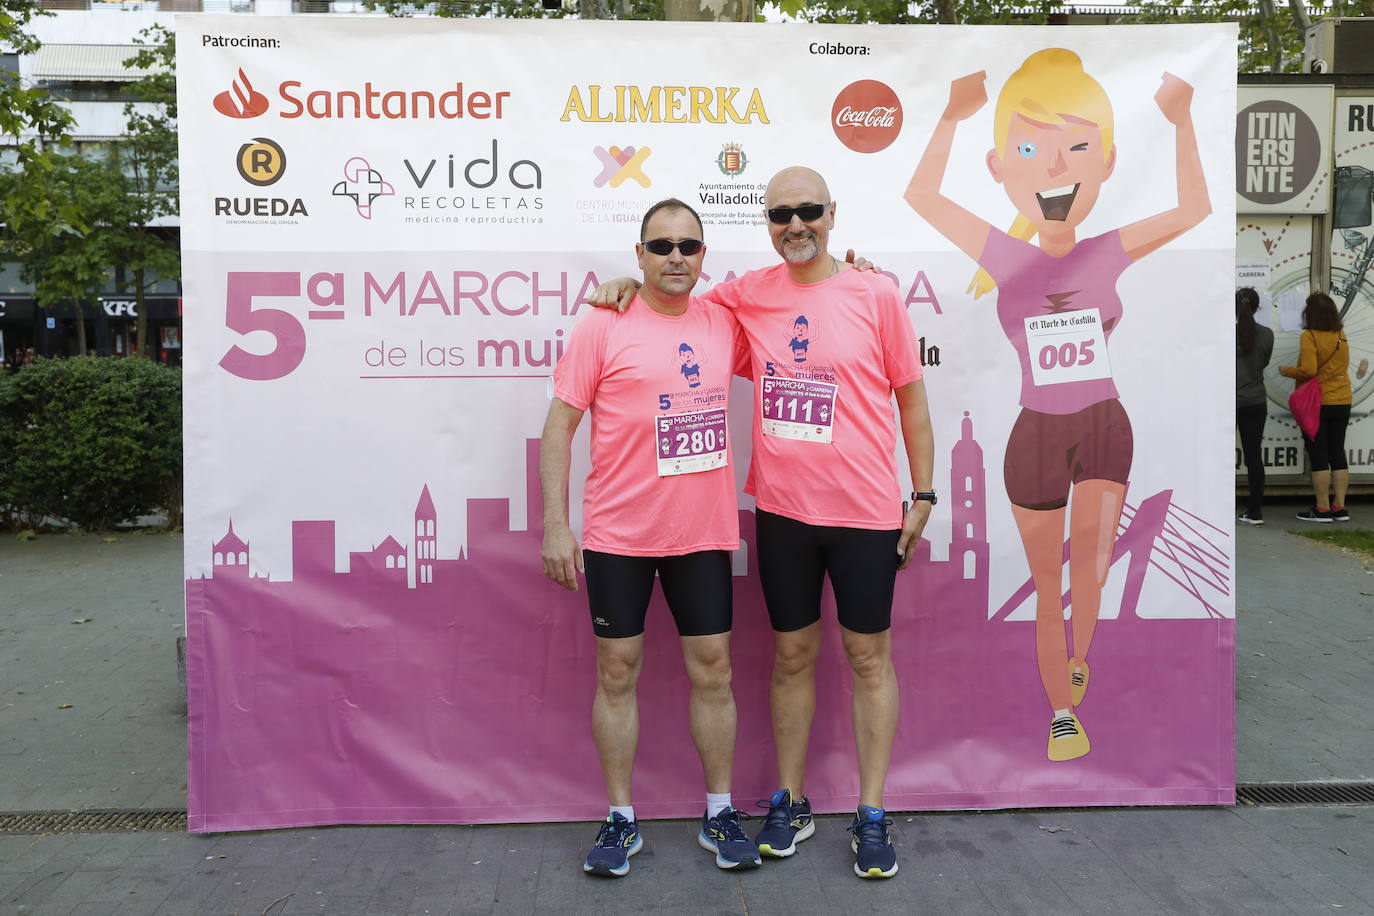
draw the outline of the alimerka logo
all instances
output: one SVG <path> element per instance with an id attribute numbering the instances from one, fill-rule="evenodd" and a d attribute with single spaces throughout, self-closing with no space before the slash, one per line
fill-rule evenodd
<path id="1" fill-rule="evenodd" d="M 849 149 L 862 153 L 874 153 L 885 149 L 895 141 L 902 127 L 902 107 L 896 93 L 884 83 L 874 80 L 861 80 L 846 86 L 837 96 L 832 107 L 832 127 L 838 139 Z"/>
<path id="2" fill-rule="evenodd" d="M 256 91 L 241 67 L 230 89 L 219 93 L 213 99 L 213 107 L 222 114 L 233 118 L 242 119 L 258 117 L 268 111 L 268 99 L 263 94 Z"/>
<path id="3" fill-rule="evenodd" d="M 346 162 L 343 169 L 344 179 L 335 184 L 332 191 L 333 195 L 352 199 L 358 214 L 365 219 L 372 219 L 372 204 L 378 197 L 395 196 L 394 188 L 377 170 L 373 169 L 365 158 L 354 156 Z"/>
<path id="4" fill-rule="evenodd" d="M 642 87 L 630 86 L 573 85 L 559 121 L 566 122 L 572 119 L 584 122 L 711 123 L 770 123 L 760 91 L 756 88 L 750 90 L 747 99 L 737 98 L 742 91 L 740 87 L 662 86 Z"/>

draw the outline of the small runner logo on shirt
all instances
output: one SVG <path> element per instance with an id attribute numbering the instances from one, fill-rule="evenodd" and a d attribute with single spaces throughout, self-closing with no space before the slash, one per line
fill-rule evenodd
<path id="1" fill-rule="evenodd" d="M 706 360 L 697 357 L 695 349 L 692 345 L 683 341 L 677 348 L 676 361 L 679 366 L 679 370 L 690 388 L 698 388 L 701 383 L 701 363 Z"/>

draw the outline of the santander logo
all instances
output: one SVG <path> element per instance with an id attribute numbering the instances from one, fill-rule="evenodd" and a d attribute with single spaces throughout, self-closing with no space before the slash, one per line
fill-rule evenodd
<path id="1" fill-rule="evenodd" d="M 232 83 L 231 88 L 216 95 L 213 100 L 213 107 L 222 114 L 237 119 L 255 118 L 263 114 L 268 110 L 268 98 L 255 90 L 242 68 L 239 68 L 237 77 Z"/>
<path id="2" fill-rule="evenodd" d="M 862 153 L 873 153 L 883 150 L 893 143 L 900 132 L 902 124 L 902 107 L 896 93 L 884 83 L 873 80 L 861 80 L 846 86 L 837 96 L 832 107 L 832 127 L 838 139 L 849 149 Z"/>

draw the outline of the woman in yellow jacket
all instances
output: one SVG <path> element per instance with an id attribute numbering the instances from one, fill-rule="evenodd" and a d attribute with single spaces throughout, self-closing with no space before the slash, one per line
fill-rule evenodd
<path id="1" fill-rule="evenodd" d="M 1349 347 L 1337 307 L 1332 299 L 1324 293 L 1313 293 L 1307 298 L 1303 316 L 1304 330 L 1301 336 L 1298 366 L 1280 366 L 1280 373 L 1300 383 L 1316 376 L 1320 381 L 1322 392 L 1319 427 L 1314 438 L 1304 436 L 1309 456 L 1316 505 L 1296 516 L 1301 520 L 1323 523 L 1350 520 L 1345 505 L 1349 474 L 1344 442 L 1351 410 L 1352 388 L 1349 378 Z"/>

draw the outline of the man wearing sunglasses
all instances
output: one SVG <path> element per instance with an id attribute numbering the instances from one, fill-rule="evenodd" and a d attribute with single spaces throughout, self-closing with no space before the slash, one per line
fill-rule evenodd
<path id="1" fill-rule="evenodd" d="M 780 788 L 770 797 L 765 825 L 755 838 L 762 854 L 787 858 L 814 830 L 811 808 L 802 788 L 815 701 L 815 668 L 821 645 L 820 604 L 823 580 L 830 578 L 854 685 L 853 712 L 861 800 L 851 830 L 856 874 L 865 878 L 890 878 L 898 869 L 882 799 L 898 718 L 898 687 L 891 656 L 891 610 L 896 571 L 906 567 L 936 499 L 932 487 L 934 444 L 913 330 L 892 281 L 832 257 L 827 247 L 837 208 L 824 179 L 810 168 L 792 167 L 779 172 L 768 184 L 765 212 L 770 239 L 783 262 L 715 286 L 703 297 L 730 308 L 743 329 L 751 352 L 751 376 L 756 384 L 752 459 L 746 489 L 756 500 L 758 569 L 776 641 L 770 703 Z M 899 490 L 892 399 L 894 394 L 914 493 L 904 503 Z M 614 280 L 594 293 L 593 304 L 612 304 L 623 290 Z M 798 347 L 798 315 L 806 317 L 806 347 Z"/>
<path id="2" fill-rule="evenodd" d="M 752 868 L 762 863 L 757 847 L 744 830 L 729 797 L 736 726 L 729 647 L 732 616 L 730 552 L 738 548 L 737 502 L 727 440 L 727 403 L 730 382 L 744 346 L 737 322 L 725 308 L 691 297 L 705 255 L 700 219 L 689 205 L 671 198 L 654 205 L 644 216 L 637 252 L 644 285 L 622 315 L 597 308 L 580 319 L 553 374 L 554 394 L 543 433 L 540 462 L 545 519 L 542 557 L 546 576 L 574 592 L 584 571 L 597 650 L 597 687 L 591 722 L 611 807 L 583 867 L 586 872 L 619 877 L 629 873 L 629 858 L 643 847 L 630 793 L 639 726 L 636 687 L 643 660 L 645 619 L 656 575 L 677 626 L 691 687 L 690 728 L 705 774 L 707 795 L 698 843 L 714 853 L 720 869 Z M 585 487 L 582 551 L 569 525 L 567 507 L 571 441 L 586 410 L 592 411 L 591 471 Z"/>

